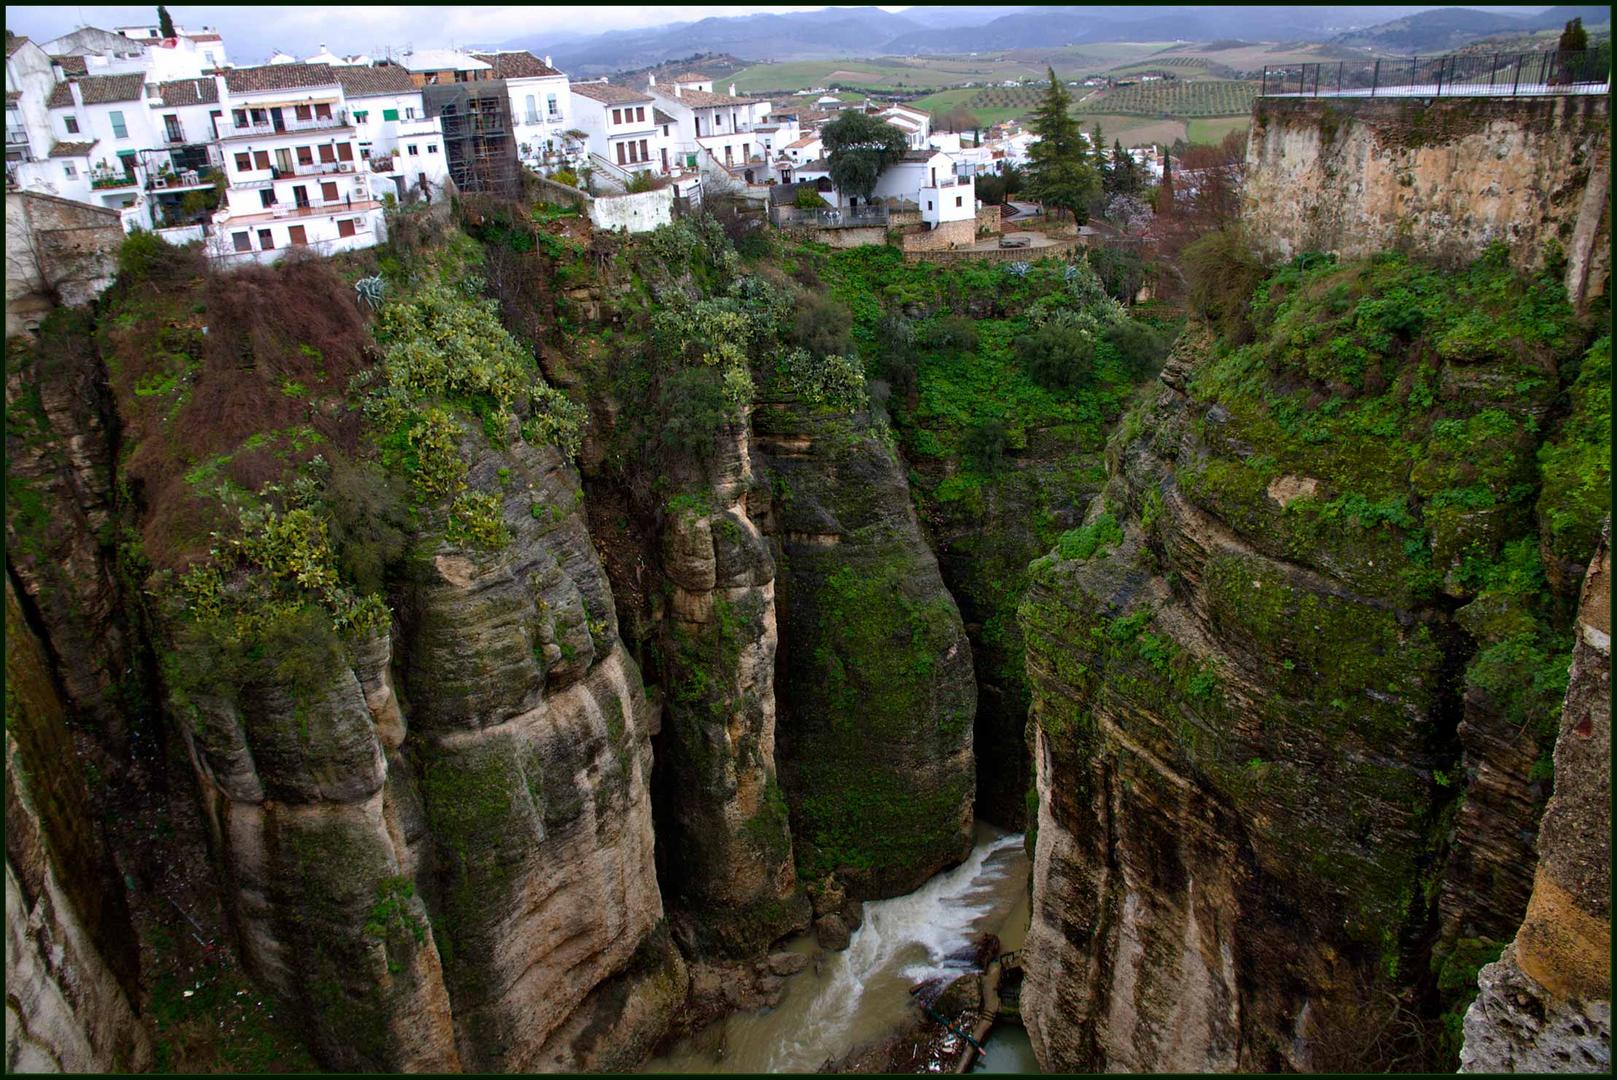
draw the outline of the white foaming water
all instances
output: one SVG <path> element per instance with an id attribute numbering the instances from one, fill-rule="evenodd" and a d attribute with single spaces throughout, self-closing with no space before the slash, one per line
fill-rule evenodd
<path id="1" fill-rule="evenodd" d="M 949 977 L 969 968 L 969 960 L 950 957 L 968 950 L 975 936 L 986 931 L 1012 937 L 1017 945 L 1024 927 L 1012 916 L 1023 908 L 1027 867 L 1021 836 L 979 825 L 976 844 L 965 862 L 906 895 L 865 904 L 863 923 L 846 951 L 820 955 L 820 962 L 789 981 L 781 1005 L 772 1011 L 728 1017 L 719 1036 L 701 1039 L 702 1047 L 686 1043 L 664 1058 L 648 1063 L 646 1071 L 728 1071 L 771 1072 L 811 1071 L 865 1043 L 893 1032 L 912 1015 L 908 990 L 915 982 L 934 977 Z M 793 951 L 813 952 L 812 942 L 800 938 Z"/>

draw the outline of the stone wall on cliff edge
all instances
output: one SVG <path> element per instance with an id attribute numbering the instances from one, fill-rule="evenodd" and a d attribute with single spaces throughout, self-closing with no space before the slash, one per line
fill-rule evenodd
<path id="1" fill-rule="evenodd" d="M 1284 260 L 1309 250 L 1334 251 L 1345 259 L 1396 248 L 1454 264 L 1470 260 L 1491 242 L 1506 242 L 1519 266 L 1536 266 L 1564 256 L 1566 285 L 1574 300 L 1604 293 L 1609 272 L 1609 99 L 1596 94 L 1513 98 L 1259 98 L 1254 106 L 1243 192 L 1242 220 L 1251 240 L 1265 253 Z"/>

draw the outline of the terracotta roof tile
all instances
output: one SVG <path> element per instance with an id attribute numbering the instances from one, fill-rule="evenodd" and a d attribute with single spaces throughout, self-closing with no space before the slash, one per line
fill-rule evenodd
<path id="1" fill-rule="evenodd" d="M 64 157 L 80 157 L 87 156 L 97 143 L 96 139 L 88 142 L 58 142 L 53 144 L 48 155 L 53 158 Z"/>
<path id="2" fill-rule="evenodd" d="M 8 58 L 24 45 L 29 43 L 30 39 L 25 36 L 15 36 L 7 40 L 6 55 Z"/>
<path id="3" fill-rule="evenodd" d="M 145 75 L 139 72 L 128 74 L 104 76 L 88 76 L 69 80 L 78 83 L 85 106 L 127 101 L 140 101 L 144 95 Z M 54 86 L 47 103 L 51 107 L 69 107 L 75 104 L 67 81 Z"/>
<path id="4" fill-rule="evenodd" d="M 86 75 L 88 71 L 86 59 L 81 56 L 57 56 L 50 58 L 69 75 Z"/>
<path id="5" fill-rule="evenodd" d="M 340 86 L 334 69 L 325 65 L 293 63 L 265 65 L 255 67 L 226 69 L 223 73 L 229 90 L 233 93 L 244 93 L 315 86 Z"/>
<path id="6" fill-rule="evenodd" d="M 762 98 L 744 97 L 734 97 L 686 88 L 682 88 L 677 96 L 670 92 L 668 96 L 676 97 L 679 102 L 694 108 L 717 107 L 751 104 L 766 100 Z"/>
<path id="7" fill-rule="evenodd" d="M 573 83 L 570 88 L 572 92 L 606 104 L 616 104 L 649 102 L 654 100 L 649 93 L 607 83 Z"/>
<path id="8" fill-rule="evenodd" d="M 213 77 L 202 77 L 158 83 L 158 87 L 163 106 L 169 108 L 217 103 L 219 99 L 217 85 Z"/>
<path id="9" fill-rule="evenodd" d="M 491 65 L 494 69 L 494 77 L 500 79 L 533 78 L 561 75 L 559 71 L 545 64 L 528 51 L 489 54 L 472 54 L 474 58 Z"/>
<path id="10" fill-rule="evenodd" d="M 351 98 L 417 93 L 418 89 L 408 73 L 401 67 L 390 65 L 381 67 L 361 66 L 339 66 L 332 68 L 332 72 L 343 88 L 346 97 Z"/>

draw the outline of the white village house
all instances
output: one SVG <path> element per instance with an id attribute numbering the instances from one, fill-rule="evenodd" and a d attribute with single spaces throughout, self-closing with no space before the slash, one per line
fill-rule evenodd
<path id="1" fill-rule="evenodd" d="M 518 145 L 518 159 L 536 169 L 570 161 L 569 142 L 565 133 L 572 129 L 569 78 L 553 67 L 548 56 L 541 60 L 525 50 L 474 54 L 474 58 L 489 64 L 495 78 L 504 80 L 508 92 L 514 135 Z"/>
<path id="2" fill-rule="evenodd" d="M 588 151 L 591 164 L 620 182 L 637 172 L 668 171 L 671 165 L 655 115 L 657 101 L 650 93 L 602 82 L 573 82 L 570 88 L 573 115 L 578 128 L 588 134 Z"/>

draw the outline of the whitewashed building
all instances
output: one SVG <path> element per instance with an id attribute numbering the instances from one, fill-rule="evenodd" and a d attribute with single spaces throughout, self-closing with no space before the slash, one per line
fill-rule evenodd
<path id="1" fill-rule="evenodd" d="M 767 99 L 738 95 L 732 83 L 727 94 L 714 94 L 712 78 L 693 72 L 674 77 L 673 81 L 657 84 L 654 76 L 647 88 L 674 123 L 677 139 L 671 151 L 687 165 L 716 165 L 750 183 L 762 182 L 768 175 L 768 159 L 764 138 L 756 129 L 774 108 Z M 769 133 L 771 142 L 778 129 L 773 127 Z"/>
<path id="2" fill-rule="evenodd" d="M 208 247 L 212 256 L 231 259 L 271 261 L 293 247 L 308 247 L 327 253 L 373 246 L 383 233 L 382 202 L 371 192 L 370 175 L 359 154 L 358 137 L 337 69 L 321 65 L 291 64 L 227 70 L 221 77 L 226 121 L 220 137 L 227 179 L 226 206 L 213 216 L 216 233 Z"/>
<path id="3" fill-rule="evenodd" d="M 572 112 L 577 128 L 587 133 L 590 164 L 620 181 L 633 173 L 652 171 L 660 172 L 671 171 L 674 164 L 655 116 L 658 101 L 649 93 L 600 81 L 596 82 L 573 82 L 570 86 Z"/>
<path id="4" fill-rule="evenodd" d="M 911 204 L 920 211 L 922 222 L 935 227 L 944 223 L 975 219 L 976 207 L 974 177 L 960 175 L 953 156 L 942 151 L 928 149 L 910 152 L 882 172 L 872 193 L 871 203 Z"/>
<path id="5" fill-rule="evenodd" d="M 548 56 L 542 60 L 525 50 L 473 54 L 475 58 L 491 66 L 494 78 L 504 80 L 509 98 L 514 137 L 517 143 L 519 161 L 542 172 L 566 164 L 575 164 L 566 132 L 575 129 L 571 119 L 571 99 L 568 76 L 553 67 Z"/>

